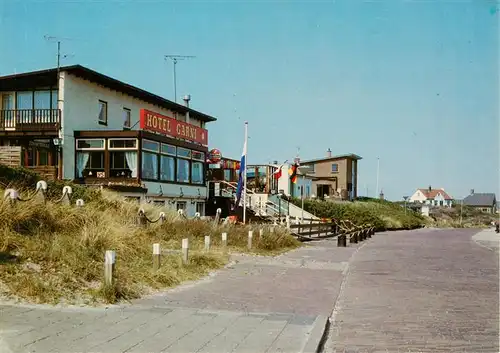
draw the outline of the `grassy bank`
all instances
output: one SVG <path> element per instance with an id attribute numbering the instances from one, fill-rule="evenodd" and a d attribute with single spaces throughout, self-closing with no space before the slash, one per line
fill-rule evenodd
<path id="1" fill-rule="evenodd" d="M 491 222 L 499 221 L 499 214 L 490 214 L 482 212 L 470 207 L 464 206 L 462 209 L 460 205 L 455 205 L 451 208 L 436 208 L 431 211 L 429 219 L 429 225 L 434 227 L 443 228 L 480 228 L 491 227 Z"/>
<path id="2" fill-rule="evenodd" d="M 83 303 L 87 304 L 132 299 L 152 291 L 175 286 L 184 281 L 197 279 L 225 265 L 228 260 L 227 252 L 221 249 L 221 232 L 228 232 L 228 251 L 247 252 L 248 227 L 239 226 L 215 226 L 205 221 L 179 219 L 177 213 L 148 204 L 143 207 L 150 219 L 156 219 L 162 211 L 168 213 L 164 224 L 154 223 L 145 228 L 137 225 L 135 219 L 140 205 L 126 200 L 114 193 L 87 189 L 74 185 L 73 203 L 76 198 L 84 198 L 87 202 L 83 208 L 58 204 L 51 201 L 44 204 L 36 200 L 20 202 L 13 206 L 7 202 L 0 202 L 0 295 L 40 303 Z M 266 231 L 261 239 L 258 230 L 254 232 L 252 252 L 263 254 L 276 254 L 296 247 L 301 244 L 282 229 L 272 233 Z M 190 263 L 183 266 L 180 253 L 169 251 L 164 254 L 160 270 L 152 271 L 152 243 L 160 243 L 162 249 L 181 250 L 181 238 L 190 238 Z M 116 250 L 116 282 L 112 289 L 102 287 L 104 255 L 106 250 Z M 21 174 L 25 177 L 11 179 L 0 173 L 0 180 L 4 187 L 28 187 L 32 190 L 38 178 L 19 170 L 10 172 L 13 176 Z M 213 249 L 208 253 L 202 251 L 205 235 L 211 235 Z M 49 189 L 62 189 L 62 183 L 51 183 Z M 20 194 L 27 199 L 29 194 L 26 190 Z M 52 192 L 53 198 L 60 197 L 60 193 Z"/>
<path id="3" fill-rule="evenodd" d="M 426 224 L 425 218 L 419 214 L 410 210 L 405 211 L 404 207 L 388 201 L 375 199 L 362 199 L 354 202 L 346 202 L 338 203 L 329 201 L 313 200 L 306 200 L 304 203 L 305 210 L 314 214 L 319 217 L 351 220 L 353 222 L 358 225 L 370 223 L 378 230 L 412 229 L 421 227 Z M 295 204 L 300 206 L 300 200 L 292 200 Z"/>

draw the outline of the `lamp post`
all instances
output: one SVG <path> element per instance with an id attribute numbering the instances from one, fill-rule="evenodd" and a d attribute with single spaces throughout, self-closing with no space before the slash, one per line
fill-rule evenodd
<path id="1" fill-rule="evenodd" d="M 403 198 L 405 202 L 404 206 L 405 208 L 405 216 L 407 212 L 407 201 L 409 198 L 409 196 L 403 196 Z"/>

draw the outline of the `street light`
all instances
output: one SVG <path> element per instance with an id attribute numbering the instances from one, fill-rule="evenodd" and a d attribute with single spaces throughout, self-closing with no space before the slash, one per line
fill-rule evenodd
<path id="1" fill-rule="evenodd" d="M 403 196 L 403 198 L 405 202 L 404 206 L 405 208 L 405 216 L 407 212 L 407 201 L 409 198 L 409 196 Z"/>
<path id="2" fill-rule="evenodd" d="M 301 166 L 298 168 L 299 172 L 302 176 L 301 195 L 301 222 L 303 222 L 304 216 L 304 191 L 305 177 L 307 173 L 311 171 L 313 167 L 308 165 L 304 165 L 306 166 Z"/>

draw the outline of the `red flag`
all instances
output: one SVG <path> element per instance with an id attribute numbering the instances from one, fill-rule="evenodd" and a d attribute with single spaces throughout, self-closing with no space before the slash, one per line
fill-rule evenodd
<path id="1" fill-rule="evenodd" d="M 278 180 L 282 175 L 282 171 L 283 165 L 281 165 L 273 174 L 274 178 Z"/>
<path id="2" fill-rule="evenodd" d="M 296 183 L 297 180 L 298 164 L 296 163 L 293 164 L 289 171 L 290 177 L 290 179 L 292 183 Z"/>

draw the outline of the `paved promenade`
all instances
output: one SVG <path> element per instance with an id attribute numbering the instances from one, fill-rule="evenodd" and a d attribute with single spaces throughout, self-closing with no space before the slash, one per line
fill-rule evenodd
<path id="1" fill-rule="evenodd" d="M 378 235 L 353 256 L 346 279 L 334 312 L 325 352 L 350 352 L 354 353 L 383 352 L 421 352 L 436 353 L 440 352 L 499 353 L 499 282 L 498 235 L 491 230 L 484 231 L 473 236 L 478 231 L 466 230 L 437 230 L 423 229 L 417 231 L 388 233 Z"/>
<path id="2" fill-rule="evenodd" d="M 375 234 L 374 238 L 348 248 L 336 248 L 336 240 L 319 242 L 276 258 L 236 256 L 237 263 L 199 282 L 188 284 L 162 294 L 135 301 L 130 304 L 106 308 L 62 308 L 0 305 L 0 353 L 49 352 L 73 353 L 78 352 L 122 353 L 171 352 L 245 352 L 316 352 L 329 316 L 330 323 L 323 352 L 379 353 L 386 352 L 445 352 L 498 353 L 499 292 L 498 277 L 498 236 L 490 231 L 480 233 L 470 230 L 422 230 Z"/>
<path id="3" fill-rule="evenodd" d="M 45 352 L 100 352 L 104 353 L 133 352 L 141 353 L 152 352 L 211 352 L 215 353 L 232 352 L 315 352 L 339 291 L 343 273 L 351 256 L 357 248 L 336 248 L 336 241 L 326 241 L 308 246 L 273 259 L 247 256 L 236 256 L 237 263 L 202 281 L 184 286 L 160 295 L 135 301 L 130 305 L 105 309 L 64 309 L 0 306 L 0 353 Z"/>

